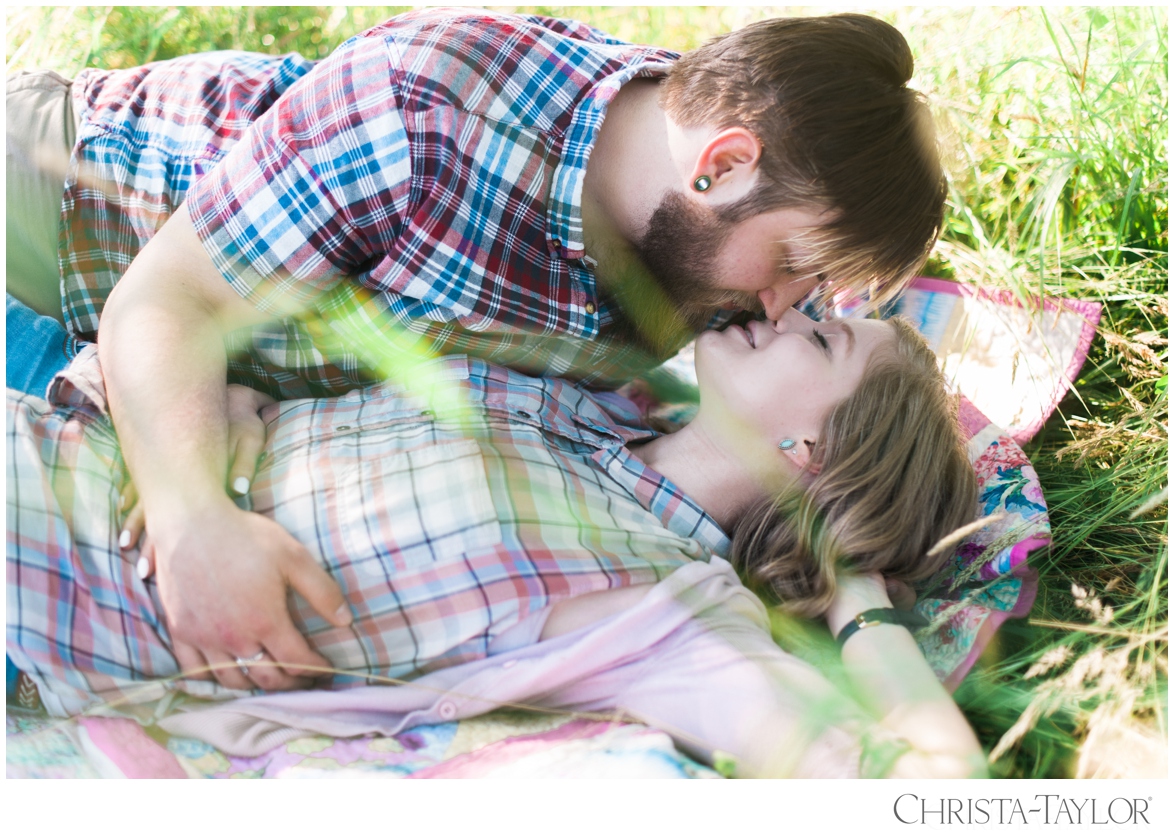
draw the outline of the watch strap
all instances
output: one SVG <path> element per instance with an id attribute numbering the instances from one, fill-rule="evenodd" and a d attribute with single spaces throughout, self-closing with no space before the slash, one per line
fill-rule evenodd
<path id="1" fill-rule="evenodd" d="M 875 608 L 861 612 L 844 626 L 840 631 L 836 639 L 838 647 L 842 649 L 847 640 L 861 629 L 882 624 L 891 624 L 900 625 L 910 629 L 927 627 L 929 623 L 925 617 L 911 610 L 901 610 L 893 608 Z"/>

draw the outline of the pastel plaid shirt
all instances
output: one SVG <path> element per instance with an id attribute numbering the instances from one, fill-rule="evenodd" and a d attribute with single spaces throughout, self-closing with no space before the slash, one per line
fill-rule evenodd
<path id="1" fill-rule="evenodd" d="M 267 409 L 268 441 L 252 490 L 242 505 L 277 521 L 301 541 L 342 587 L 355 617 L 351 627 L 334 629 L 294 596 L 291 612 L 313 646 L 360 684 L 370 676 L 406 677 L 486 656 L 493 639 L 552 603 L 589 592 L 658 581 L 690 562 L 724 554 L 729 542 L 718 525 L 672 483 L 634 458 L 625 446 L 654 436 L 639 424 L 632 404 L 615 394 L 591 394 L 560 379 L 533 378 L 460 355 L 432 361 L 431 380 L 463 394 L 463 405 L 408 395 L 385 384 L 334 398 L 281 402 Z M 90 346 L 50 385 L 49 400 L 7 391 L 7 646 L 14 663 L 33 678 L 52 712 L 76 712 L 100 698 L 153 701 L 167 688 L 142 682 L 178 674 L 154 581 L 141 582 L 135 571 L 136 552 L 120 553 L 118 498 L 127 476 L 106 407 L 96 347 Z M 180 680 L 177 688 L 206 697 L 231 694 L 213 683 Z"/>
<path id="2" fill-rule="evenodd" d="M 678 55 L 667 50 L 630 45 L 572 21 L 452 9 L 408 12 L 349 40 L 316 66 L 296 55 L 273 57 L 235 52 L 207 53 L 125 70 L 85 70 L 73 88 L 81 124 L 64 195 L 61 253 L 67 323 L 76 334 L 93 335 L 106 297 L 138 251 L 185 198 L 198 234 L 218 269 L 239 293 L 265 312 L 302 312 L 229 337 L 232 378 L 284 398 L 343 393 L 407 357 L 463 352 L 534 374 L 568 377 L 603 386 L 615 386 L 663 360 L 622 339 L 616 303 L 600 292 L 584 247 L 580 203 L 587 161 L 610 99 L 631 78 L 662 76 Z"/>

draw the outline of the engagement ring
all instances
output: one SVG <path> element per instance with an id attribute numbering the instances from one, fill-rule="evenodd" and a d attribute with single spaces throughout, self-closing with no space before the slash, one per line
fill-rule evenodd
<path id="1" fill-rule="evenodd" d="M 248 664 L 261 661 L 265 655 L 264 648 L 252 656 L 247 658 L 236 657 L 235 661 L 242 674 L 248 678 L 249 672 Z"/>

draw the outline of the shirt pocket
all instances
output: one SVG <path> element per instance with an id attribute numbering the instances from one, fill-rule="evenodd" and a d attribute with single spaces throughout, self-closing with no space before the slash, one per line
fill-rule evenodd
<path id="1" fill-rule="evenodd" d="M 365 458 L 339 482 L 335 498 L 338 533 L 351 566 L 361 575 L 385 575 L 389 569 L 419 570 L 461 559 L 465 554 L 491 547 L 502 541 L 501 526 L 491 497 L 480 446 L 474 439 L 439 441 L 431 445 Z"/>

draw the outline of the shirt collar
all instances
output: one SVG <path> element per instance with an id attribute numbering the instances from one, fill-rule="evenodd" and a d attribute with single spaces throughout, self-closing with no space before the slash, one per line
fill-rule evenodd
<path id="1" fill-rule="evenodd" d="M 694 539 L 713 553 L 723 558 L 727 555 L 730 545 L 729 538 L 716 521 L 671 481 L 636 458 L 626 447 L 617 445 L 597 451 L 591 458 L 614 480 L 626 489 L 649 511 L 660 519 L 664 526 L 677 535 Z"/>
<path id="2" fill-rule="evenodd" d="M 536 378 L 471 357 L 451 356 L 434 360 L 452 373 L 460 369 L 471 392 L 486 407 L 508 408 L 516 420 L 534 421 L 555 432 L 564 434 L 597 448 L 590 458 L 675 535 L 696 540 L 705 550 L 724 558 L 729 549 L 729 539 L 718 523 L 671 481 L 633 456 L 626 445 L 656 437 L 657 433 L 644 425 L 639 408 L 633 402 L 617 393 L 588 391 L 559 378 Z"/>
<path id="3" fill-rule="evenodd" d="M 586 256 L 582 219 L 582 192 L 588 159 L 605 116 L 607 107 L 624 84 L 638 77 L 659 78 L 667 74 L 672 64 L 661 61 L 643 60 L 625 67 L 595 83 L 575 109 L 564 139 L 561 156 L 553 174 L 548 216 L 548 245 L 553 253 L 564 259 L 578 259 Z"/>

